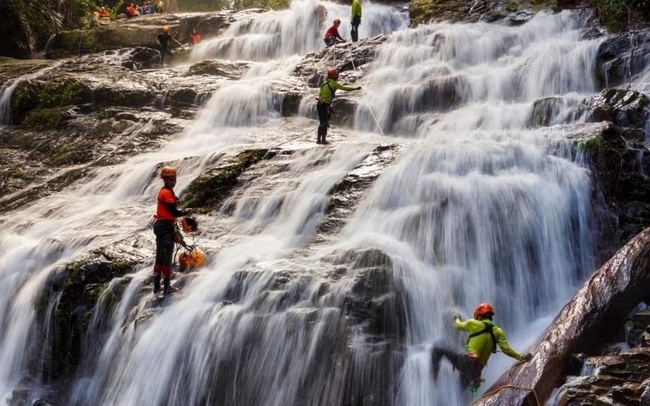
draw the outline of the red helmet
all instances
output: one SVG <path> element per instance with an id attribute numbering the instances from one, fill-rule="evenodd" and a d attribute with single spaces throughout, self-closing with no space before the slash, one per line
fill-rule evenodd
<path id="1" fill-rule="evenodd" d="M 492 316 L 494 315 L 494 311 L 492 307 L 489 303 L 481 303 L 475 308 L 474 315 L 474 319 L 478 319 L 479 317 Z"/>
<path id="2" fill-rule="evenodd" d="M 335 68 L 329 68 L 327 71 L 327 78 L 336 80 L 337 78 L 338 80 L 338 70 Z"/>
<path id="3" fill-rule="evenodd" d="M 163 179 L 172 177 L 176 177 L 177 175 L 176 170 L 172 167 L 166 166 L 161 169 L 160 176 Z"/>

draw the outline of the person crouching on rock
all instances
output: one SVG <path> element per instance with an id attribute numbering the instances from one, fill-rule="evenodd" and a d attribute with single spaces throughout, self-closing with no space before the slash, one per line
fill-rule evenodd
<path id="1" fill-rule="evenodd" d="M 333 25 L 326 31 L 324 38 L 325 43 L 328 47 L 336 44 L 337 43 L 341 43 L 346 41 L 339 35 L 338 28 L 341 22 L 338 18 L 333 21 Z"/>
<path id="2" fill-rule="evenodd" d="M 164 180 L 164 185 L 160 190 L 158 194 L 157 207 L 153 229 L 156 239 L 156 254 L 155 263 L 153 269 L 153 290 L 154 294 L 159 292 L 161 287 L 160 283 L 161 275 L 163 278 L 163 293 L 166 295 L 171 292 L 171 287 L 170 282 L 172 270 L 173 252 L 176 239 L 175 222 L 178 217 L 187 216 L 191 215 L 191 209 L 187 209 L 182 211 L 177 208 L 178 200 L 173 189 L 176 184 L 177 174 L 174 168 L 166 166 L 161 169 L 160 176 Z"/>

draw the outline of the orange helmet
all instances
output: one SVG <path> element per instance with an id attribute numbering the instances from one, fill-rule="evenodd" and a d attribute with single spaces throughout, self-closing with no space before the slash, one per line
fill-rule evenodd
<path id="1" fill-rule="evenodd" d="M 494 315 L 494 311 L 492 307 L 489 303 L 481 303 L 475 308 L 474 315 L 474 319 L 478 319 L 480 317 L 484 317 L 488 315 L 492 316 Z"/>
<path id="2" fill-rule="evenodd" d="M 161 169 L 160 176 L 163 179 L 177 176 L 177 172 L 176 172 L 175 168 L 167 166 L 166 166 Z"/>
<path id="3" fill-rule="evenodd" d="M 181 221 L 181 225 L 183 229 L 183 231 L 187 234 L 191 234 L 197 231 L 198 229 L 198 224 L 196 220 L 194 218 L 190 217 L 184 217 Z"/>
<path id="4" fill-rule="evenodd" d="M 338 79 L 338 70 L 335 68 L 329 68 L 327 71 L 327 78 L 332 79 Z"/>
<path id="5" fill-rule="evenodd" d="M 193 267 L 197 268 L 203 266 L 205 262 L 205 254 L 200 250 L 195 247 L 192 251 L 180 253 L 178 257 L 178 261 L 181 267 L 185 269 L 189 267 Z"/>
<path id="6" fill-rule="evenodd" d="M 162 28 L 162 32 L 167 33 L 170 31 L 169 27 L 165 26 Z"/>

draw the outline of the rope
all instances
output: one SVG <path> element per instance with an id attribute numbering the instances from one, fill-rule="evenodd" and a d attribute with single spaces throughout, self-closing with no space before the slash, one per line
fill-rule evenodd
<path id="1" fill-rule="evenodd" d="M 504 385 L 490 392 L 485 393 L 471 403 L 473 404 L 481 399 L 486 397 L 491 396 L 502 390 L 507 388 L 510 389 L 516 389 L 528 391 L 533 393 L 537 406 L 541 406 L 542 405 L 536 392 L 533 388 L 523 386 L 513 385 Z"/>
<path id="2" fill-rule="evenodd" d="M 368 109 L 375 122 L 376 125 L 383 137 L 385 134 L 379 122 L 372 109 L 369 105 L 368 108 Z M 352 59 L 351 57 L 351 62 L 354 70 L 357 71 L 357 69 L 354 63 L 353 57 Z M 365 93 L 363 89 L 361 91 Z"/>

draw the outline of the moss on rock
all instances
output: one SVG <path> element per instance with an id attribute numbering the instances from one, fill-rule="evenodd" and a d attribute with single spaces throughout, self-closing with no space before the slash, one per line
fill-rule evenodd
<path id="1" fill-rule="evenodd" d="M 206 213 L 219 205 L 228 195 L 232 189 L 239 185 L 238 177 L 249 167 L 263 159 L 268 150 L 264 149 L 246 150 L 245 151 L 231 158 L 218 167 L 211 169 L 193 181 L 189 186 L 183 198 L 184 206 L 191 207 L 198 213 Z"/>

